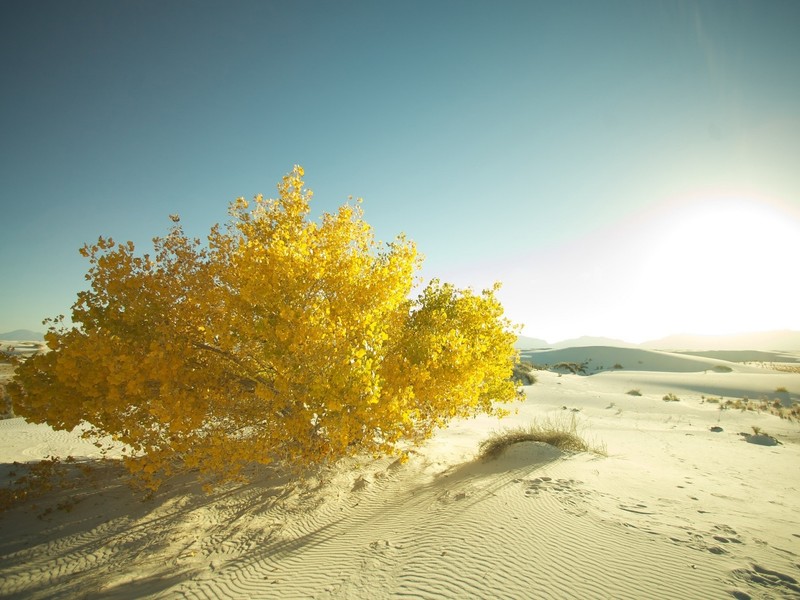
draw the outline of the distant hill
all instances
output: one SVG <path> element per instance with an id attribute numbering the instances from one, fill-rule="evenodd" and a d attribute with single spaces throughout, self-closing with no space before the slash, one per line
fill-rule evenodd
<path id="1" fill-rule="evenodd" d="M 582 337 L 565 340 L 551 345 L 552 349 L 560 349 L 580 347 L 601 346 L 607 346 L 629 348 L 634 348 L 639 347 L 638 345 L 615 339 L 602 337 L 582 336 Z"/>
<path id="2" fill-rule="evenodd" d="M 43 333 L 33 331 L 24 329 L 20 329 L 4 333 L 0 333 L 0 340 L 21 341 L 43 341 L 44 337 Z"/>
<path id="3" fill-rule="evenodd" d="M 550 347 L 547 341 L 541 339 L 524 336 L 518 336 L 517 341 L 514 347 L 520 350 L 546 348 Z"/>
<path id="4" fill-rule="evenodd" d="M 676 352 L 685 355 L 703 357 L 741 363 L 745 362 L 780 363 L 800 363 L 800 356 L 792 353 L 783 353 L 776 351 L 748 350 L 684 350 Z"/>
<path id="5" fill-rule="evenodd" d="M 719 350 L 739 350 L 780 351 L 795 352 L 800 351 L 800 332 L 784 330 L 780 331 L 764 332 L 733 335 L 702 336 L 698 335 L 675 335 L 643 343 L 641 347 L 650 349 L 704 351 Z"/>

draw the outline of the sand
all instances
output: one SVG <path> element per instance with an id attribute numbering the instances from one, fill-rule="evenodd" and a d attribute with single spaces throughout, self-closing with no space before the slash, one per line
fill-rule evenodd
<path id="1" fill-rule="evenodd" d="M 585 348 L 562 351 L 558 359 L 603 366 L 588 376 L 541 371 L 514 415 L 502 420 L 485 417 L 455 422 L 414 453 L 405 465 L 391 459 L 350 460 L 301 484 L 264 467 L 248 485 L 232 485 L 205 496 L 190 477 L 170 481 L 154 497 L 144 500 L 127 489 L 124 474 L 113 461 L 100 462 L 97 448 L 74 433 L 58 432 L 17 418 L 0 421 L 0 478 L 20 468 L 12 463 L 31 461 L 56 453 L 75 456 L 65 488 L 0 514 L 0 596 L 16 598 L 730 598 L 800 598 L 800 425 L 763 412 L 723 410 L 709 397 L 775 399 L 787 404 L 800 400 L 800 374 L 775 371 L 770 364 L 728 362 L 720 359 L 631 349 Z M 478 460 L 478 445 L 495 431 L 545 418 L 560 419 L 574 416 L 592 440 L 606 445 L 608 456 L 563 452 L 541 443 L 512 445 L 498 460 Z M 95 465 L 89 477 L 78 477 L 80 464 Z M 661 400 L 669 392 L 680 398 L 673 403 Z M 764 439 L 748 437 L 756 426 Z M 641 397 L 625 393 L 638 388 Z"/>

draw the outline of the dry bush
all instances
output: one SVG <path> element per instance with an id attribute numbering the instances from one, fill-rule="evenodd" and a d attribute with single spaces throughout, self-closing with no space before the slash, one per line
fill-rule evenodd
<path id="1" fill-rule="evenodd" d="M 772 363 L 771 368 L 778 371 L 792 373 L 800 373 L 800 365 L 794 364 L 790 364 Z"/>
<path id="2" fill-rule="evenodd" d="M 0 419 L 5 419 L 12 418 L 15 416 L 13 412 L 13 403 L 9 394 L 7 393 L 5 384 L 0 383 Z"/>
<path id="3" fill-rule="evenodd" d="M 496 433 L 479 445 L 479 458 L 484 459 L 496 459 L 511 445 L 524 442 L 539 442 L 548 444 L 562 450 L 576 452 L 591 452 L 599 455 L 606 456 L 607 452 L 605 444 L 594 442 L 586 439 L 579 430 L 576 418 L 574 413 L 567 418 L 546 419 L 542 421 L 535 420 L 530 426 L 507 429 Z"/>
<path id="4" fill-rule="evenodd" d="M 532 363 L 525 361 L 521 361 L 514 365 L 512 380 L 521 385 L 531 385 L 537 382 L 536 376 L 532 372 L 537 368 Z"/>
<path id="5" fill-rule="evenodd" d="M 642 396 L 642 394 L 640 390 L 638 389 L 632 389 L 625 393 L 629 394 L 627 395 L 636 396 Z"/>
<path id="6" fill-rule="evenodd" d="M 680 401 L 680 398 L 678 397 L 673 393 L 669 393 L 664 396 L 663 396 L 662 400 L 666 402 L 676 402 Z"/>
<path id="7" fill-rule="evenodd" d="M 551 366 L 551 370 L 558 372 L 568 372 L 574 374 L 587 374 L 588 363 L 584 362 L 583 363 L 565 362 L 559 362 Z"/>
<path id="8" fill-rule="evenodd" d="M 746 397 L 734 400 L 730 399 L 723 402 L 723 398 L 704 398 L 707 403 L 718 403 L 721 410 L 734 410 L 762 412 L 769 414 L 791 421 L 800 420 L 800 404 L 795 402 L 790 406 L 783 406 L 780 400 L 776 399 L 771 401 L 764 399 L 757 401 L 752 401 Z"/>

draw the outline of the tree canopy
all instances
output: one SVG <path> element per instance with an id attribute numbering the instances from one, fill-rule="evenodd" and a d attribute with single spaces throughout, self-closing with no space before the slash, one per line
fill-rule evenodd
<path id="1" fill-rule="evenodd" d="M 68 327 L 61 318 L 52 320 L 46 338 L 50 351 L 19 363 L 10 390 L 17 415 L 64 430 L 88 422 L 88 436 L 109 435 L 130 448 L 127 464 L 143 484 L 155 488 L 167 476 L 179 470 L 198 469 L 211 479 L 236 477 L 245 464 L 276 462 L 300 468 L 360 453 L 386 454 L 401 451 L 406 443 L 419 443 L 452 418 L 502 412 L 494 403 L 512 401 L 518 393 L 510 378 L 517 355 L 513 347 L 516 335 L 492 289 L 476 293 L 434 279 L 414 295 L 420 261 L 415 244 L 401 235 L 388 244 L 377 243 L 358 203 L 349 202 L 317 221 L 309 219 L 311 191 L 304 187 L 303 170 L 297 167 L 278 184 L 278 199 L 238 199 L 229 205 L 230 223 L 212 228 L 205 243 L 187 237 L 177 222 L 165 237 L 154 238 L 154 253 L 137 255 L 133 244 L 102 238 L 80 250 L 89 262 L 87 290 L 78 294 Z"/>

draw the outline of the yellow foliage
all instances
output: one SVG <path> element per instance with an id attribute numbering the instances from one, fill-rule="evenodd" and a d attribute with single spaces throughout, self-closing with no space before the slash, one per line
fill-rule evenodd
<path id="1" fill-rule="evenodd" d="M 15 414 L 64 430 L 88 421 L 96 435 L 108 434 L 132 448 L 127 465 L 147 485 L 155 488 L 164 477 L 180 469 L 195 468 L 212 478 L 235 478 L 245 464 L 277 461 L 297 468 L 360 453 L 391 453 L 404 441 L 420 442 L 454 417 L 497 412 L 493 403 L 513 400 L 518 394 L 510 378 L 515 360 L 515 333 L 495 295 L 496 287 L 478 294 L 433 280 L 414 299 L 411 294 L 420 260 L 414 243 L 401 236 L 385 246 L 376 242 L 359 205 L 346 204 L 317 222 L 308 220 L 311 192 L 304 187 L 302 169 L 298 166 L 278 184 L 279 199 L 236 200 L 229 206 L 230 224 L 212 227 L 206 245 L 187 238 L 178 224 L 163 238 L 154 238 L 154 255 L 136 256 L 133 244 L 102 238 L 80 251 L 89 261 L 89 289 L 80 293 L 72 309 L 73 328 L 53 320 L 46 339 L 51 351 L 19 364 L 11 390 Z"/>

